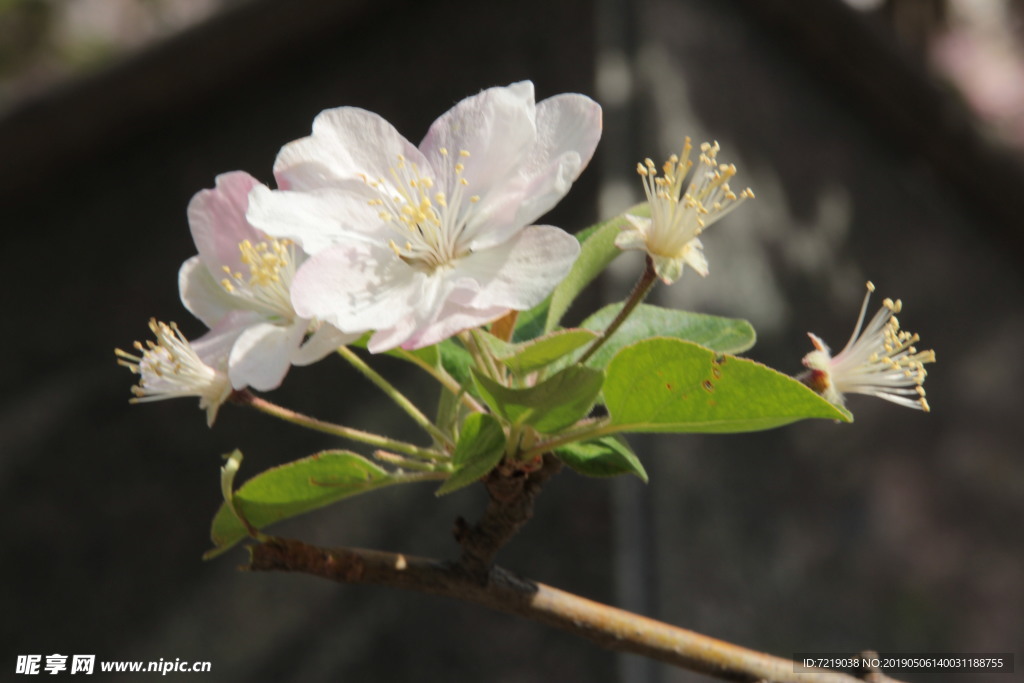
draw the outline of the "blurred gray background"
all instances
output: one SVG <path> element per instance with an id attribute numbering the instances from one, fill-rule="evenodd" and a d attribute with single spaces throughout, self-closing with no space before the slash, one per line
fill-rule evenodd
<path id="1" fill-rule="evenodd" d="M 703 239 L 712 271 L 655 291 L 659 303 L 752 320 L 760 339 L 747 356 L 796 373 L 811 329 L 838 350 L 851 332 L 867 278 L 906 306 L 900 320 L 939 355 L 928 380 L 929 416 L 861 396 L 850 400 L 856 424 L 804 423 L 752 436 L 632 438 L 652 480 L 594 480 L 563 472 L 540 495 L 535 521 L 499 555 L 499 563 L 534 579 L 782 657 L 808 651 L 1015 652 L 1020 670 L 1024 637 L 1024 471 L 1021 387 L 1024 377 L 1020 215 L 1024 215 L 1024 65 L 1018 2 L 781 0 L 408 1 L 78 2 L 19 0 L 0 5 L 0 195 L 5 233 L 0 418 L 0 489 L 4 545 L 0 599 L 0 671 L 13 672 L 17 654 L 94 654 L 104 660 L 210 660 L 209 680 L 697 681 L 707 678 L 597 649 L 586 641 L 470 605 L 380 588 L 336 585 L 301 576 L 238 573 L 241 550 L 204 564 L 209 522 L 219 503 L 219 455 L 239 446 L 246 456 L 241 476 L 339 443 L 228 405 L 211 431 L 192 400 L 129 407 L 130 374 L 115 365 L 112 350 L 145 337 L 148 317 L 177 321 L 191 337 L 203 332 L 177 301 L 176 270 L 194 251 L 184 216 L 188 199 L 221 172 L 244 168 L 266 182 L 278 147 L 306 134 L 317 111 L 354 104 L 380 113 L 416 142 L 436 115 L 484 87 L 532 78 L 540 98 L 567 91 L 589 93 L 605 106 L 605 137 L 590 168 L 547 221 L 574 231 L 639 199 L 634 163 L 675 152 L 685 136 L 716 140 L 757 197 L 711 229 Z M 452 558 L 451 522 L 458 514 L 474 519 L 485 505 L 482 491 L 470 489 L 439 500 L 425 486 L 374 493 L 271 529 L 310 541 Z M 272 400 L 357 427 L 407 431 L 406 421 L 338 359 L 292 372 Z M 627 293 L 641 264 L 626 255 L 572 317 Z M 382 369 L 426 405 L 435 391 L 423 378 L 383 358 Z M 1008 680 L 1004 677 L 900 674 L 911 681 Z M 114 5 L 124 14 L 100 21 Z"/>

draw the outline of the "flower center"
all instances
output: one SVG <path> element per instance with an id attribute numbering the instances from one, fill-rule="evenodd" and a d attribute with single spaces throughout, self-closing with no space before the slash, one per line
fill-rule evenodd
<path id="1" fill-rule="evenodd" d="M 691 141 L 687 136 L 681 155 L 673 155 L 662 165 L 660 177 L 654 162 L 648 158 L 637 164 L 637 173 L 641 176 L 650 206 L 653 232 L 648 246 L 658 254 L 666 256 L 678 255 L 688 243 L 700 235 L 703 230 L 732 210 L 744 200 L 755 196 L 748 187 L 738 195 L 730 189 L 728 182 L 736 173 L 735 165 L 717 163 L 718 143 L 702 143 L 698 160 L 699 165 L 684 193 L 684 181 L 694 164 L 690 157 L 693 148 Z"/>
<path id="2" fill-rule="evenodd" d="M 423 173 L 417 164 L 408 162 L 403 155 L 398 155 L 396 165 L 390 168 L 390 179 L 379 178 L 374 181 L 364 178 L 368 185 L 378 191 L 379 197 L 370 201 L 370 205 L 380 207 L 379 216 L 390 225 L 395 236 L 388 241 L 389 247 L 406 264 L 428 274 L 448 267 L 470 251 L 465 236 L 468 214 L 463 206 L 467 198 L 470 205 L 479 201 L 479 196 L 465 197 L 465 188 L 469 182 L 463 177 L 464 165 L 461 160 L 470 157 L 469 151 L 463 150 L 458 153 L 459 159 L 449 168 L 450 176 L 447 186 L 452 188 L 450 195 L 434 189 L 434 179 Z M 446 161 L 450 155 L 447 149 L 443 148 L 439 152 Z"/>
<path id="3" fill-rule="evenodd" d="M 233 272 L 226 264 L 222 267 L 227 276 L 221 280 L 221 284 L 227 292 L 246 301 L 256 310 L 290 320 L 295 315 L 290 300 L 290 288 L 296 267 L 295 246 L 291 240 L 271 238 L 254 244 L 249 240 L 243 240 L 239 245 L 241 263 L 249 270 L 247 277 L 243 272 Z"/>
<path id="4" fill-rule="evenodd" d="M 150 401 L 183 396 L 197 396 L 210 401 L 225 395 L 230 389 L 226 375 L 213 369 L 201 359 L 174 323 L 167 324 L 151 319 L 149 326 L 157 341 L 148 340 L 146 345 L 136 341 L 133 345 L 138 355 L 115 349 L 119 364 L 140 376 L 139 384 L 132 388 L 135 402 Z"/>

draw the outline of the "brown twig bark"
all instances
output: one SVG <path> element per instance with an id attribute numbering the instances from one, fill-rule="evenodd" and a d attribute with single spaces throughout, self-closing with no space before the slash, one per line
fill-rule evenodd
<path id="1" fill-rule="evenodd" d="M 538 463 L 504 463 L 490 472 L 483 481 L 489 496 L 489 503 L 480 521 L 472 526 L 462 517 L 456 518 L 454 530 L 455 540 L 463 547 L 459 566 L 483 583 L 487 581 L 497 553 L 522 527 L 532 517 L 534 501 L 544 483 L 562 468 L 561 460 L 546 454 Z"/>
<path id="2" fill-rule="evenodd" d="M 783 683 L 854 683 L 858 681 L 895 682 L 879 673 L 870 673 L 861 678 L 834 671 L 809 669 L 798 672 L 796 662 L 752 650 L 609 606 L 520 577 L 500 567 L 491 566 L 485 583 L 460 563 L 445 563 L 430 559 L 380 551 L 349 548 L 327 549 L 289 539 L 275 538 L 251 547 L 250 570 L 301 572 L 341 583 L 386 585 L 458 599 L 546 624 L 586 638 L 605 648 L 642 655 L 725 680 L 744 681 L 775 681 Z"/>
<path id="3" fill-rule="evenodd" d="M 605 648 L 642 655 L 726 680 L 814 683 L 892 682 L 879 672 L 869 672 L 860 678 L 829 670 L 798 668 L 795 662 L 745 648 L 603 604 L 523 578 L 493 564 L 496 554 L 532 516 L 534 500 L 547 480 L 561 469 L 561 462 L 549 454 L 535 462 L 505 462 L 483 479 L 490 501 L 481 520 L 473 526 L 460 517 L 455 524 L 455 536 L 462 548 L 461 558 L 455 563 L 380 551 L 350 548 L 326 549 L 290 539 L 273 538 L 250 547 L 249 570 L 301 572 L 341 583 L 385 585 L 453 598 L 533 620 L 582 636 Z"/>

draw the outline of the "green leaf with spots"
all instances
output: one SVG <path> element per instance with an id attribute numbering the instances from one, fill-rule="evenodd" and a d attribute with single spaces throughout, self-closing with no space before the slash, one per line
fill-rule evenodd
<path id="1" fill-rule="evenodd" d="M 677 432 L 726 433 L 765 430 L 810 417 L 852 422 L 852 415 L 844 409 L 833 405 L 796 380 L 751 360 L 728 356 L 718 356 L 712 351 L 691 342 L 667 338 L 655 338 L 635 343 L 622 349 L 608 364 L 603 397 L 610 414 L 610 424 L 625 432 Z"/>

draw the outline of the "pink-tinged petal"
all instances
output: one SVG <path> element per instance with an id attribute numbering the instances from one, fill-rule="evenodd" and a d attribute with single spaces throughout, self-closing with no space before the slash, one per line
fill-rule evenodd
<path id="1" fill-rule="evenodd" d="M 216 278 L 220 275 L 222 265 L 227 265 L 233 272 L 241 267 L 239 243 L 247 239 L 255 243 L 264 239 L 246 219 L 249 192 L 255 187 L 264 187 L 254 178 L 243 170 L 217 175 L 215 188 L 202 190 L 194 195 L 188 206 L 187 213 L 190 229 L 200 257 Z"/>
<path id="2" fill-rule="evenodd" d="M 337 180 L 358 180 L 365 177 L 371 180 L 390 177 L 390 170 L 401 156 L 412 162 L 425 165 L 425 161 L 417 148 L 409 142 L 388 122 L 377 114 L 355 107 L 343 107 L 323 111 L 315 118 L 311 136 L 286 144 L 281 150 L 274 164 L 274 175 L 289 188 L 297 190 L 311 190 L 334 186 Z"/>
<path id="3" fill-rule="evenodd" d="M 367 349 L 374 354 L 388 351 L 401 345 L 415 332 L 417 322 L 414 315 L 409 315 L 391 327 L 379 330 L 372 335 L 367 344 Z"/>
<path id="4" fill-rule="evenodd" d="M 216 325 L 201 337 L 191 342 L 192 348 L 200 359 L 209 366 L 218 370 L 226 369 L 231 350 L 239 336 L 253 320 L 250 313 L 232 312 L 227 315 Z"/>
<path id="5" fill-rule="evenodd" d="M 237 303 L 214 278 L 209 268 L 201 260 L 200 256 L 194 256 L 184 262 L 179 271 L 179 291 L 181 300 L 187 310 L 211 329 L 232 310 L 237 307 Z"/>
<path id="6" fill-rule="evenodd" d="M 267 391 L 278 387 L 290 368 L 292 355 L 301 342 L 305 331 L 303 324 L 284 326 L 264 322 L 247 327 L 238 338 L 231 351 L 229 358 L 228 375 L 234 388 L 239 389 L 249 386 L 261 391 Z"/>
<path id="7" fill-rule="evenodd" d="M 248 220 L 255 226 L 274 237 L 292 239 L 308 254 L 314 254 L 340 241 L 352 239 L 360 239 L 362 235 L 369 233 L 382 222 L 376 209 L 368 205 L 363 183 L 357 183 L 353 187 L 315 192 L 273 191 L 263 186 L 255 187 L 249 198 Z"/>
<path id="8" fill-rule="evenodd" d="M 324 323 L 292 354 L 291 361 L 292 365 L 303 366 L 308 365 L 318 361 L 341 346 L 349 344 L 361 337 L 363 333 L 344 333 L 331 325 Z"/>
<path id="9" fill-rule="evenodd" d="M 579 254 L 580 246 L 575 238 L 562 230 L 552 226 L 532 226 L 523 230 L 511 240 L 499 247 L 473 253 L 460 261 L 455 269 L 459 276 L 479 282 L 479 290 L 466 299 L 463 290 L 456 292 L 455 298 L 459 303 L 479 309 L 488 309 L 496 307 L 525 310 L 541 302 L 568 273 Z"/>
<path id="10" fill-rule="evenodd" d="M 482 309 L 466 307 L 449 300 L 433 322 L 419 327 L 400 344 L 405 350 L 413 350 L 436 344 L 462 331 L 487 324 L 506 314 L 509 308 L 499 306 Z"/>
<path id="11" fill-rule="evenodd" d="M 519 170 L 536 139 L 535 110 L 533 84 L 527 81 L 504 87 L 491 88 L 461 101 L 432 124 L 420 147 L 437 173 L 436 181 L 440 189 L 450 195 L 455 189 L 454 164 L 461 163 L 464 167 L 462 176 L 468 182 L 466 193 L 481 197 L 474 211 L 489 215 L 490 203 L 504 204 L 504 188 L 514 182 Z M 461 151 L 469 152 L 469 157 L 458 156 Z M 447 156 L 442 154 L 441 149 L 447 150 Z"/>
<path id="12" fill-rule="evenodd" d="M 431 287 L 427 286 L 428 277 L 406 265 L 385 246 L 350 243 L 335 246 L 315 254 L 297 272 L 292 284 L 292 301 L 297 313 L 306 318 L 315 318 L 328 322 L 343 331 L 352 333 L 391 327 L 421 307 L 424 295 L 430 295 Z"/>

